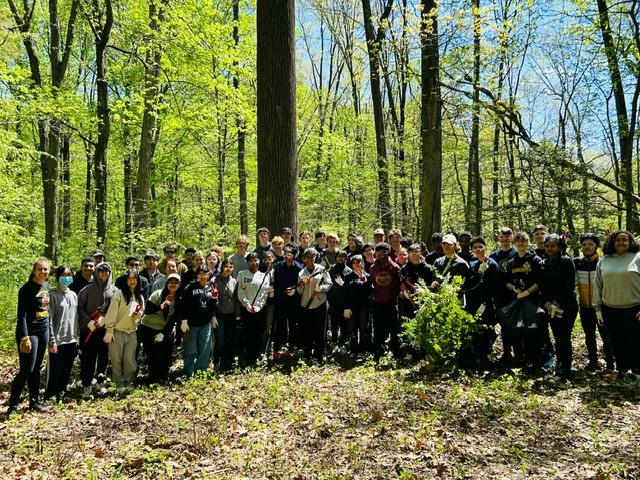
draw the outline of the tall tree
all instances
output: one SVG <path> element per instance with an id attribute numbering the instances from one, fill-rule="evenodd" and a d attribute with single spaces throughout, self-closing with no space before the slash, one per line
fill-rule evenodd
<path id="1" fill-rule="evenodd" d="M 295 29 L 295 0 L 257 0 L 257 120 L 258 166 L 258 186 L 256 208 L 256 219 L 258 227 L 265 226 L 272 231 L 276 231 L 284 226 L 289 226 L 296 232 L 298 225 L 297 210 L 298 192 L 296 129 Z"/>
<path id="2" fill-rule="evenodd" d="M 640 222 L 637 217 L 634 198 L 633 177 L 633 141 L 635 136 L 638 108 L 638 100 L 640 96 L 640 75 L 637 71 L 637 62 L 636 67 L 634 91 L 632 93 L 632 105 L 630 110 L 627 106 L 627 97 L 621 74 L 618 58 L 620 54 L 613 37 L 610 20 L 609 9 L 606 0 L 597 0 L 599 27 L 602 35 L 605 53 L 608 65 L 612 91 L 615 103 L 616 111 L 618 134 L 620 173 L 620 182 L 625 191 L 624 199 L 626 218 L 626 227 L 633 231 L 637 231 L 640 227 Z M 634 37 L 636 54 L 640 53 L 640 30 L 637 17 L 638 1 L 630 2 L 635 5 L 635 9 L 629 8 L 627 12 L 634 27 Z"/>
<path id="3" fill-rule="evenodd" d="M 106 51 L 113 23 L 113 9 L 111 0 L 104 0 L 104 5 L 98 0 L 92 0 L 89 23 L 94 36 L 97 92 L 97 107 L 98 131 L 93 160 L 95 183 L 95 200 L 97 231 L 97 244 L 102 245 L 106 242 L 107 232 L 107 150 L 109 141 L 111 122 L 109 106 L 108 84 L 106 74 L 107 65 L 106 60 Z"/>
<path id="4" fill-rule="evenodd" d="M 57 258 L 58 238 L 58 201 L 59 159 L 62 140 L 60 119 L 49 115 L 44 115 L 37 119 L 38 129 L 38 147 L 43 188 L 45 223 L 45 248 L 44 255 L 55 262 Z M 47 49 L 49 60 L 51 89 L 52 95 L 57 96 L 63 86 L 69 63 L 73 43 L 79 4 L 79 0 L 72 1 L 66 23 L 66 33 L 62 26 L 64 19 L 60 17 L 58 0 L 48 0 L 48 42 Z M 47 86 L 41 70 L 41 60 L 33 39 L 33 23 L 37 1 L 22 0 L 22 12 L 14 0 L 7 0 L 17 29 L 21 32 L 23 45 L 28 57 L 32 87 L 32 95 L 36 98 L 42 94 Z"/>
<path id="5" fill-rule="evenodd" d="M 482 200 L 483 200 L 479 150 L 480 114 L 480 81 L 481 59 L 481 29 L 480 0 L 472 0 L 473 30 L 473 88 L 472 111 L 472 126 L 469 150 L 469 173 L 468 177 L 467 206 L 465 212 L 467 228 L 477 233 L 482 232 Z"/>
<path id="6" fill-rule="evenodd" d="M 422 93 L 421 116 L 421 206 L 421 237 L 426 240 L 430 238 L 432 234 L 441 229 L 442 138 L 442 123 L 439 72 L 439 46 L 438 35 L 437 0 L 421 0 L 421 22 L 420 26 L 421 44 L 421 75 Z"/>
<path id="7" fill-rule="evenodd" d="M 382 226 L 388 230 L 392 225 L 387 150 L 382 93 L 380 48 L 385 37 L 387 21 L 391 13 L 394 0 L 387 0 L 382 12 L 379 17 L 377 31 L 375 27 L 370 0 L 362 0 L 365 32 L 369 62 L 369 69 L 371 97 L 373 108 L 376 137 L 376 145 L 378 176 L 378 190 L 377 213 L 381 219 Z"/>
<path id="8" fill-rule="evenodd" d="M 239 182 L 239 205 L 240 231 L 243 235 L 248 233 L 248 216 L 247 193 L 246 150 L 246 122 L 242 114 L 239 111 L 236 115 L 237 141 L 237 163 Z M 240 16 L 239 15 L 239 0 L 233 0 L 232 8 L 233 10 L 233 20 L 234 24 L 232 33 L 234 44 L 237 50 L 240 42 L 239 27 Z M 240 79 L 238 71 L 239 63 L 236 56 L 234 63 L 233 87 L 238 91 L 240 87 Z"/>

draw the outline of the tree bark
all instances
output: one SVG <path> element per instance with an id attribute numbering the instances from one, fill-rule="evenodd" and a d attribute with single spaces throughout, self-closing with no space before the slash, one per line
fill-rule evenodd
<path id="1" fill-rule="evenodd" d="M 246 122 L 239 112 L 236 117 L 237 141 L 237 163 L 239 182 L 239 204 L 240 230 L 241 234 L 248 235 L 248 214 L 247 191 L 247 179 L 246 164 L 245 160 L 246 156 Z M 236 49 L 238 48 L 240 40 L 238 22 L 239 24 L 239 0 L 233 0 L 233 19 L 234 23 L 233 32 L 233 38 Z M 240 84 L 240 79 L 237 70 L 239 64 L 237 60 L 233 60 L 236 68 L 233 78 L 233 86 L 238 92 Z"/>
<path id="2" fill-rule="evenodd" d="M 371 95 L 373 108 L 376 139 L 377 164 L 378 180 L 377 213 L 380 218 L 382 227 L 389 230 L 392 226 L 388 163 L 382 95 L 382 88 L 380 76 L 381 69 L 380 52 L 381 44 L 385 34 L 385 23 L 391 12 L 393 0 L 387 0 L 384 10 L 379 19 L 379 25 L 377 33 L 374 28 L 370 0 L 362 0 L 366 41 L 369 61 L 369 68 Z"/>
<path id="3" fill-rule="evenodd" d="M 257 5 L 257 125 L 258 159 L 258 187 L 256 213 L 257 225 L 267 227 L 272 233 L 287 225 L 297 232 L 298 222 L 297 212 L 298 194 L 296 130 L 295 28 L 295 2 L 291 0 L 258 0 Z"/>
<path id="4" fill-rule="evenodd" d="M 442 142 L 441 115 L 441 99 L 439 79 L 439 53 L 437 11 L 437 0 L 421 0 L 422 14 L 420 31 L 421 37 L 421 74 L 422 94 L 421 117 L 421 160 L 422 164 L 421 173 L 421 238 L 425 241 L 429 241 L 432 234 L 441 229 Z"/>
<path id="5" fill-rule="evenodd" d="M 607 59 L 612 89 L 616 107 L 618 134 L 620 170 L 620 182 L 625 192 L 623 197 L 625 205 L 626 227 L 632 231 L 637 231 L 640 225 L 635 213 L 636 209 L 633 197 L 634 193 L 633 182 L 633 141 L 635 133 L 637 104 L 632 107 L 632 118 L 629 117 L 625 92 L 618 61 L 618 54 L 612 33 L 609 18 L 609 10 L 606 0 L 597 0 L 599 25 L 603 39 L 605 54 Z M 634 102 L 636 102 L 640 91 L 640 75 L 636 74 L 636 80 Z"/>

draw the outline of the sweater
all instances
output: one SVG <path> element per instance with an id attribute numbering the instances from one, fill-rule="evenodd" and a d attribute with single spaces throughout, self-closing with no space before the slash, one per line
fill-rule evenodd
<path id="1" fill-rule="evenodd" d="M 56 288 L 49 291 L 49 305 L 48 307 L 50 320 L 49 327 L 49 346 L 54 346 L 77 343 L 79 336 L 79 325 L 77 321 L 77 308 L 78 302 L 76 293 L 69 288 L 63 292 Z"/>
<path id="2" fill-rule="evenodd" d="M 105 319 L 105 325 L 107 333 L 113 333 L 117 331 L 129 334 L 136 332 L 137 322 L 140 317 L 134 314 L 137 308 L 140 307 L 140 313 L 144 312 L 144 300 L 140 305 L 133 295 L 131 300 L 127 305 L 126 299 L 122 290 L 118 290 L 112 297 Z"/>
<path id="3" fill-rule="evenodd" d="M 271 272 L 267 273 L 258 271 L 254 274 L 249 270 L 245 270 L 240 272 L 237 279 L 238 285 L 238 298 L 243 308 L 252 306 L 261 309 L 266 305 L 271 281 Z"/>
<path id="4" fill-rule="evenodd" d="M 319 307 L 325 303 L 327 298 L 327 293 L 332 286 L 332 282 L 327 270 L 322 266 L 318 264 L 314 264 L 314 268 L 310 270 L 306 267 L 299 272 L 299 280 L 309 280 L 303 285 L 297 285 L 297 291 L 301 296 L 301 307 L 307 309 L 314 309 Z M 316 285 L 320 287 L 320 292 L 315 292 Z"/>
<path id="5" fill-rule="evenodd" d="M 102 283 L 97 268 L 93 274 L 93 282 L 83 288 L 78 296 L 78 318 L 81 328 L 87 328 L 87 324 L 92 321 L 91 315 L 97 310 L 104 315 L 108 308 L 112 296 L 119 290 L 111 284 L 112 275 L 110 275 L 106 282 Z"/>
<path id="6" fill-rule="evenodd" d="M 602 304 L 614 308 L 628 308 L 640 304 L 640 253 L 628 252 L 622 255 L 615 254 L 603 256 L 596 267 L 596 279 L 593 305 L 596 311 L 601 311 Z"/>
<path id="7" fill-rule="evenodd" d="M 44 331 L 48 328 L 49 316 L 48 310 L 49 298 L 48 285 L 46 282 L 42 285 L 30 280 L 20 288 L 18 295 L 17 323 L 16 328 L 16 336 L 19 338 L 36 334 Z"/>

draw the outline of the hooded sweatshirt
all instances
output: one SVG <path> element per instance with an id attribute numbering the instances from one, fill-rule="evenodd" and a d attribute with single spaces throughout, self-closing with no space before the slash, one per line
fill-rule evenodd
<path id="1" fill-rule="evenodd" d="M 77 295 L 68 287 L 64 293 L 56 288 L 49 291 L 49 310 L 50 322 L 49 327 L 50 331 L 49 340 L 49 346 L 55 346 L 67 344 L 71 344 L 77 342 L 79 335 L 79 328 L 76 320 L 77 310 Z"/>
<path id="2" fill-rule="evenodd" d="M 100 278 L 98 267 L 93 274 L 93 282 L 88 285 L 82 290 L 78 296 L 78 320 L 82 329 L 87 329 L 87 324 L 92 321 L 91 316 L 97 309 L 103 316 L 107 312 L 110 301 L 112 297 L 118 290 L 112 283 L 112 271 L 107 280 L 103 283 Z"/>

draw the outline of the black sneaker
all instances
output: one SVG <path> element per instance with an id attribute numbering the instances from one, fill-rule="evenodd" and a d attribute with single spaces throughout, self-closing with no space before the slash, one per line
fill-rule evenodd
<path id="1" fill-rule="evenodd" d="M 584 368 L 585 371 L 593 372 L 601 370 L 601 368 L 597 361 L 593 362 L 594 361 L 590 361 Z"/>
<path id="2" fill-rule="evenodd" d="M 10 405 L 5 413 L 9 416 L 17 412 L 17 405 Z"/>

